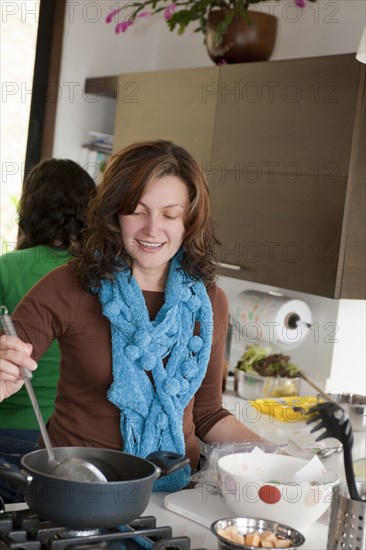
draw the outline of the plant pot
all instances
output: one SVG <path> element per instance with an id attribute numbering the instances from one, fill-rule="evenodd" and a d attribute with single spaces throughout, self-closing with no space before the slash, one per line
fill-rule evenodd
<path id="1" fill-rule="evenodd" d="M 215 44 L 215 35 L 217 27 L 226 15 L 226 10 L 222 9 L 213 9 L 208 15 L 208 22 L 206 32 L 206 45 L 209 56 L 215 64 L 227 64 L 261 61 L 266 61 L 271 57 L 275 43 L 277 31 L 277 18 L 272 15 L 255 11 L 248 10 L 247 14 L 251 24 L 239 15 L 235 15 L 234 19 L 223 36 L 220 44 Z"/>

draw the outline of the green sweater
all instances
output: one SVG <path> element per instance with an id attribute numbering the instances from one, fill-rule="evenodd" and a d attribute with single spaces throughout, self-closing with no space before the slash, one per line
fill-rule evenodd
<path id="1" fill-rule="evenodd" d="M 9 314 L 11 314 L 24 295 L 45 275 L 53 269 L 68 262 L 70 255 L 68 251 L 55 249 L 45 246 L 37 246 L 32 248 L 10 252 L 0 256 L 0 304 L 7 307 Z M 59 365 L 60 355 L 58 345 L 55 340 L 39 361 L 39 367 L 33 375 L 32 383 L 45 423 L 53 412 L 56 389 L 59 373 Z M 29 398 L 24 386 L 19 391 L 3 401 L 0 405 L 0 426 L 4 429 L 14 429 L 31 430 L 38 429 L 38 424 Z"/>

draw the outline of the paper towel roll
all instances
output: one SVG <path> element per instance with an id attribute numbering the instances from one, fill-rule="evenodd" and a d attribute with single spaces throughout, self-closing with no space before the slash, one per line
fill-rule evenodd
<path id="1" fill-rule="evenodd" d="M 234 328 L 239 331 L 246 342 L 253 344 L 261 342 L 270 343 L 284 349 L 292 349 L 300 345 L 310 332 L 305 323 L 311 324 L 312 320 L 311 310 L 304 301 L 283 296 L 277 296 L 257 291 L 248 290 L 240 293 L 232 305 L 231 310 Z M 305 324 L 296 324 L 300 320 Z"/>

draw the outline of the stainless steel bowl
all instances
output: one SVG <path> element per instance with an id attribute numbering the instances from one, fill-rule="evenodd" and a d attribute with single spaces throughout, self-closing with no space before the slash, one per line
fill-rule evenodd
<path id="1" fill-rule="evenodd" d="M 247 534 L 256 532 L 261 533 L 267 531 L 271 531 L 276 537 L 288 539 L 291 541 L 291 545 L 288 550 L 299 548 L 305 541 L 305 539 L 301 533 L 294 529 L 286 525 L 271 521 L 261 519 L 241 517 L 236 517 L 232 518 L 226 518 L 215 521 L 211 526 L 211 531 L 214 533 L 218 540 L 218 550 L 226 550 L 251 549 L 255 547 L 230 541 L 218 534 L 218 530 L 223 529 L 223 530 L 231 526 L 235 526 L 240 534 Z"/>
<path id="2" fill-rule="evenodd" d="M 273 397 L 287 397 L 301 394 L 300 393 L 300 385 L 301 379 L 297 377 L 295 378 L 264 376 L 254 373 L 248 373 L 236 368 L 234 374 L 234 388 L 237 394 L 238 395 L 243 398 L 252 400 Z"/>
<path id="3" fill-rule="evenodd" d="M 347 393 L 327 393 L 331 398 L 342 406 L 348 413 L 349 417 L 352 427 L 353 431 L 365 431 L 366 427 L 366 396 L 361 395 L 357 394 Z"/>

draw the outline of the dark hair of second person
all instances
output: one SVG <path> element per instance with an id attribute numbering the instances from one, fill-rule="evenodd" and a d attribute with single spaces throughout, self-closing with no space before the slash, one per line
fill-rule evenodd
<path id="1" fill-rule="evenodd" d="M 18 210 L 19 220 L 19 235 L 17 245 L 17 249 L 25 249 L 35 246 L 42 245 L 51 246 L 66 250 L 73 244 L 79 242 L 81 238 L 81 232 L 84 226 L 86 208 L 90 199 L 95 193 L 96 186 L 94 181 L 88 173 L 74 161 L 67 159 L 45 159 L 32 168 L 25 179 Z"/>

